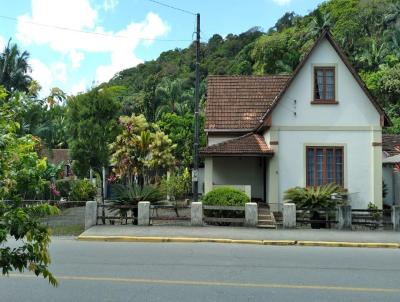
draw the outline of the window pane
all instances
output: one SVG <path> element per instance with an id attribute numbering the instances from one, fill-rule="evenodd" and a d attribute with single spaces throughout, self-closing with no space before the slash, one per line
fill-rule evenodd
<path id="1" fill-rule="evenodd" d="M 343 150 L 338 148 L 338 149 L 335 150 L 335 156 L 336 154 L 335 161 L 335 167 L 336 179 L 336 183 L 339 185 L 343 185 Z"/>
<path id="2" fill-rule="evenodd" d="M 327 155 L 326 161 L 326 165 L 327 183 L 333 183 L 334 181 L 334 173 L 333 175 L 334 168 L 333 153 L 333 149 L 327 149 L 326 152 L 326 157 Z"/>
<path id="3" fill-rule="evenodd" d="M 323 80 L 324 74 L 322 70 L 316 70 L 315 77 L 315 85 L 314 89 L 315 93 L 315 99 L 323 99 Z"/>
<path id="4" fill-rule="evenodd" d="M 323 180 L 323 154 L 323 149 L 317 149 L 316 159 L 317 161 L 317 166 L 316 164 L 317 172 L 317 185 L 321 185 L 324 183 Z"/>
<path id="5" fill-rule="evenodd" d="M 307 182 L 308 186 L 314 186 L 314 149 L 312 148 L 308 148 L 307 151 Z"/>

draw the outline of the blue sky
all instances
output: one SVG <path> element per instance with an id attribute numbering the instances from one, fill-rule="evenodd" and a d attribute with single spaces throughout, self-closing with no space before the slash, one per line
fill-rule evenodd
<path id="1" fill-rule="evenodd" d="M 187 14 L 158 5 L 148 0 L 0 0 L 0 41 L 1 50 L 10 37 L 24 50 L 28 50 L 31 55 L 30 63 L 33 69 L 32 76 L 43 86 L 42 95 L 46 95 L 51 87 L 57 86 L 69 93 L 77 93 L 87 90 L 94 83 L 100 83 L 111 78 L 117 71 L 134 66 L 144 61 L 155 59 L 161 52 L 169 49 L 186 47 L 192 39 L 195 28 L 195 17 Z M 259 26 L 267 30 L 287 11 L 293 11 L 298 14 L 303 15 L 314 9 L 323 0 L 165 0 L 158 1 L 201 14 L 202 39 L 206 40 L 216 33 L 224 36 L 230 33 L 239 34 L 254 26 Z M 82 31 L 95 33 L 93 34 L 82 33 Z M 68 28 L 73 30 L 63 30 L 59 28 Z M 15 21 L 5 17 L 15 18 Z M 46 25 L 56 26 L 57 29 Z"/>

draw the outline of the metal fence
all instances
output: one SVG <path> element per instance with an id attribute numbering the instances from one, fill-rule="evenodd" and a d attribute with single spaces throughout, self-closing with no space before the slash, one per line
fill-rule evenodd
<path id="1" fill-rule="evenodd" d="M 97 208 L 98 206 L 97 215 L 97 223 L 101 222 L 101 224 L 112 224 L 110 225 L 119 224 L 128 224 L 128 221 L 135 225 L 137 222 L 138 205 L 120 204 L 114 203 L 110 200 L 108 200 L 103 203 L 98 203 Z"/>
<path id="2" fill-rule="evenodd" d="M 384 210 L 376 209 L 352 209 L 352 225 L 358 227 L 362 226 L 363 227 L 371 229 L 386 228 L 392 228 L 393 224 L 391 219 L 392 209 L 382 209 Z"/>
<path id="3" fill-rule="evenodd" d="M 296 224 L 301 227 L 308 226 L 315 228 L 330 228 L 334 227 L 337 223 L 336 214 L 336 210 L 316 209 L 311 211 L 308 209 L 304 209 L 298 208 L 300 209 L 296 209 Z"/>

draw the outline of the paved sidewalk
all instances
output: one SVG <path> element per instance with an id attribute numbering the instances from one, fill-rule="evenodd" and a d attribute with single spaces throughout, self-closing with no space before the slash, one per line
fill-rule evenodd
<path id="1" fill-rule="evenodd" d="M 151 226 L 147 227 L 135 226 L 119 226 L 99 225 L 91 228 L 82 233 L 79 237 L 92 236 L 103 236 L 107 237 L 112 236 L 147 237 L 182 238 L 201 238 L 222 239 L 245 240 L 283 240 L 306 241 L 346 242 L 359 243 L 367 243 L 371 242 L 378 243 L 400 243 L 400 232 L 388 231 L 355 231 L 321 230 L 314 230 L 310 229 L 304 230 L 270 230 L 253 228 L 235 227 L 216 227 L 212 226 L 196 227 L 174 226 Z"/>

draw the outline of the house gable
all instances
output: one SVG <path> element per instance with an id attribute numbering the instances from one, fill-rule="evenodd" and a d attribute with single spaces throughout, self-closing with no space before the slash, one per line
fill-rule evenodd
<path id="1" fill-rule="evenodd" d="M 281 96 L 270 114 L 273 126 L 371 126 L 380 128 L 382 121 L 382 114 L 369 97 L 346 64 L 339 55 L 328 39 L 324 39 L 319 43 L 308 57 Z M 315 104 L 314 99 L 314 67 L 334 67 L 335 73 L 335 101 L 330 104 Z"/>
<path id="2" fill-rule="evenodd" d="M 384 123 L 389 124 L 390 122 L 381 107 L 371 95 L 356 72 L 350 64 L 342 51 L 334 40 L 329 31 L 325 31 L 320 37 L 311 50 L 295 71 L 293 76 L 264 115 L 263 120 L 272 119 L 272 126 L 366 126 L 381 127 Z M 328 104 L 313 104 L 314 96 L 314 67 L 333 67 L 335 71 L 335 97 L 337 102 Z M 259 128 L 263 128 L 261 123 Z"/>

